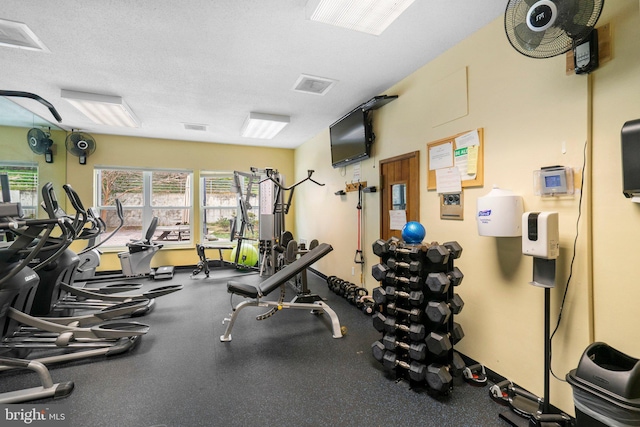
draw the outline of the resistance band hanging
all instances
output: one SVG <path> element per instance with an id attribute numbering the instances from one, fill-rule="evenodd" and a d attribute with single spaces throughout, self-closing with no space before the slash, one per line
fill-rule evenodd
<path id="1" fill-rule="evenodd" d="M 364 268 L 364 261 L 363 254 L 361 249 L 362 229 L 361 231 L 362 217 L 362 198 L 363 188 L 361 183 L 358 183 L 358 193 L 357 216 L 357 247 L 356 252 L 354 258 L 354 263 L 361 265 L 362 269 Z"/>

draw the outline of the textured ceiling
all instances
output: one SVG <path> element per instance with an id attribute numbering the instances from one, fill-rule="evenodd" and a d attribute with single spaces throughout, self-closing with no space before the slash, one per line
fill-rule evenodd
<path id="1" fill-rule="evenodd" d="M 51 102 L 62 116 L 61 127 L 96 133 L 294 148 L 315 136 L 351 109 L 379 94 L 502 14 L 507 0 L 417 0 L 379 37 L 306 20 L 305 0 L 188 0 L 178 2 L 162 0 L 60 0 L 56 1 L 20 0 L 1 0 L 0 19 L 25 22 L 48 48 L 50 54 L 0 46 L 1 75 L 0 89 L 33 92 Z M 112 127 L 94 124 L 59 96 L 62 89 L 122 96 L 143 124 L 139 129 Z M 250 111 L 291 116 L 291 124 L 273 140 L 243 139 L 238 132 Z M 301 74 L 334 79 L 338 81 L 325 96 L 294 92 L 292 88 Z M 31 99 L 11 99 L 46 119 L 52 119 L 48 110 Z M 184 123 L 207 124 L 207 131 L 184 130 Z"/>

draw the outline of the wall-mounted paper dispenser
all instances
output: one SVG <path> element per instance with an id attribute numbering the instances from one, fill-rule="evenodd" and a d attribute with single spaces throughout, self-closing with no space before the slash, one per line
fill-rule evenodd
<path id="1" fill-rule="evenodd" d="M 523 202 L 522 197 L 513 193 L 512 191 L 501 189 L 494 185 L 493 189 L 486 195 L 477 199 L 477 212 L 476 216 L 479 236 L 506 237 L 517 237 L 522 235 L 521 220 L 523 212 Z"/>
<path id="2" fill-rule="evenodd" d="M 622 128 L 621 133 L 622 164 L 623 180 L 623 193 L 625 197 L 630 198 L 635 202 L 640 202 L 640 119 L 636 119 L 625 123 Z"/>

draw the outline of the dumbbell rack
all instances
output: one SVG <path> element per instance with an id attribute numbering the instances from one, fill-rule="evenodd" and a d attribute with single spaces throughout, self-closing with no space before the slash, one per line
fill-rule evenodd
<path id="1" fill-rule="evenodd" d="M 459 258 L 463 249 L 455 240 L 441 245 L 436 243 L 412 245 L 404 243 L 395 237 L 386 241 L 379 239 L 373 245 L 374 254 L 381 258 L 381 263 L 372 267 L 372 274 L 381 285 L 373 290 L 373 296 L 379 311 L 373 316 L 374 327 L 382 334 L 382 338 L 371 345 L 374 357 L 386 367 L 394 372 L 397 379 L 406 379 L 413 386 L 426 387 L 431 394 L 448 395 L 453 389 L 453 377 L 461 375 L 465 367 L 463 360 L 453 347 L 464 335 L 461 327 L 454 319 L 454 315 L 460 312 L 464 303 L 453 289 L 462 282 L 463 274 L 454 264 L 455 259 Z"/>

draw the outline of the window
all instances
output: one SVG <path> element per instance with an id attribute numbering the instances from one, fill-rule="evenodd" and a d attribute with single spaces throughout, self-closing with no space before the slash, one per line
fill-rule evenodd
<path id="1" fill-rule="evenodd" d="M 25 218 L 35 218 L 37 215 L 38 199 L 39 193 L 38 168 L 36 164 L 4 163 L 0 163 L 0 174 L 8 174 L 11 201 L 21 203 Z"/>
<path id="2" fill-rule="evenodd" d="M 202 242 L 230 242 L 231 228 L 235 222 L 235 232 L 240 233 L 242 213 L 239 195 L 244 201 L 248 200 L 248 204 L 244 203 L 248 220 L 243 231 L 243 238 L 258 239 L 259 235 L 259 194 L 258 177 L 249 174 L 226 172 L 201 172 L 201 190 Z"/>
<path id="3" fill-rule="evenodd" d="M 114 169 L 100 168 L 95 170 L 96 182 L 96 206 L 102 218 L 107 225 L 107 236 L 119 223 L 114 200 L 119 199 L 123 206 L 124 214 L 124 226 L 108 243 L 107 247 L 121 247 L 131 240 L 144 238 L 153 217 L 158 217 L 158 224 L 152 240 L 172 245 L 191 243 L 192 185 L 193 173 L 185 171 L 125 169 Z"/>

